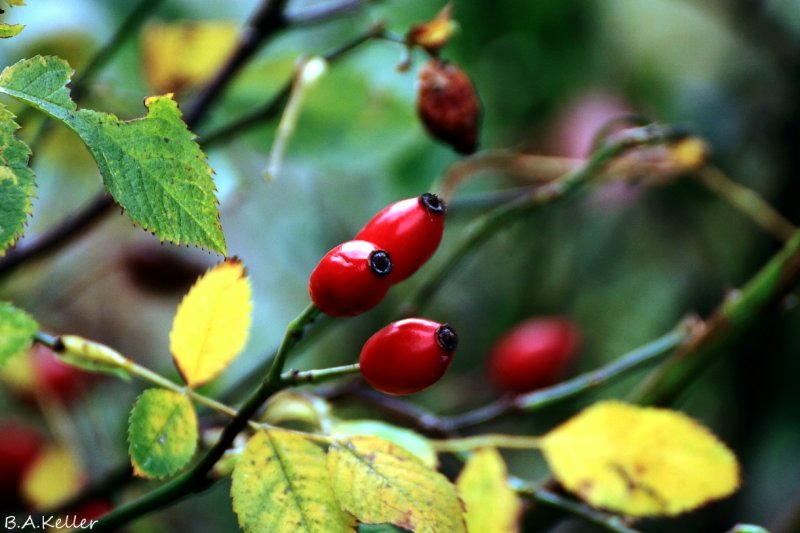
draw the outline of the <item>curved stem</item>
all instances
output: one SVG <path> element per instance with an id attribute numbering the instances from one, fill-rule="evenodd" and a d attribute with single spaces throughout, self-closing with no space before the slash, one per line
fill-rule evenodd
<path id="1" fill-rule="evenodd" d="M 437 451 L 444 452 L 460 452 L 469 451 L 480 448 L 486 448 L 490 447 L 497 448 L 528 450 L 541 448 L 541 441 L 539 437 L 499 434 L 485 434 L 475 436 L 460 438 L 454 438 L 443 440 L 428 440 Z"/>
<path id="2" fill-rule="evenodd" d="M 762 197 L 754 191 L 732 180 L 716 167 L 704 167 L 695 174 L 696 178 L 706 187 L 721 197 L 767 232 L 782 242 L 789 240 L 795 232 L 797 228 Z"/>
<path id="3" fill-rule="evenodd" d="M 696 329 L 696 334 L 679 350 L 659 367 L 655 369 L 633 394 L 631 400 L 643 404 L 670 405 L 712 360 L 727 352 L 731 344 L 755 322 L 765 309 L 779 301 L 800 282 L 800 231 L 798 231 L 771 260 L 758 271 L 740 290 L 732 292 L 709 318 Z"/>
<path id="4" fill-rule="evenodd" d="M 205 149 L 230 141 L 238 135 L 245 132 L 263 122 L 278 116 L 285 105 L 291 93 L 294 78 L 292 75 L 272 97 L 269 101 L 251 112 L 201 136 L 200 143 Z M 378 22 L 370 27 L 367 31 L 336 49 L 321 56 L 324 61 L 330 65 L 336 62 L 361 45 L 383 34 L 384 30 L 384 22 Z"/>
<path id="5" fill-rule="evenodd" d="M 592 154 L 584 164 L 556 180 L 532 189 L 526 194 L 488 213 L 474 222 L 463 231 L 461 239 L 443 262 L 437 264 L 427 272 L 425 279 L 408 298 L 401 308 L 401 315 L 415 315 L 428 303 L 439 288 L 443 285 L 443 281 L 464 258 L 506 225 L 542 205 L 551 203 L 579 189 L 586 184 L 612 160 L 635 146 L 667 140 L 671 132 L 668 128 L 652 126 L 626 131 Z"/>
<path id="6" fill-rule="evenodd" d="M 223 430 L 218 440 L 191 469 L 138 499 L 126 505 L 120 506 L 103 517 L 95 526 L 94 531 L 113 531 L 134 520 L 148 513 L 168 506 L 193 492 L 204 491 L 214 480 L 208 475 L 239 433 L 248 425 L 250 419 L 270 396 L 286 386 L 281 377 L 283 367 L 290 352 L 302 337 L 306 329 L 320 313 L 316 306 L 310 305 L 289 324 L 280 347 L 273 362 L 272 367 L 260 386 L 239 409 L 236 416 Z"/>
<path id="7" fill-rule="evenodd" d="M 292 370 L 283 373 L 281 379 L 288 386 L 295 386 L 305 384 L 318 384 L 345 376 L 360 373 L 360 366 L 357 362 L 353 364 L 319 369 L 302 371 L 296 370 Z"/>
<path id="8" fill-rule="evenodd" d="M 602 527 L 607 530 L 616 533 L 640 533 L 640 531 L 630 527 L 618 516 L 594 509 L 585 504 L 565 497 L 545 488 L 521 482 L 515 488 L 517 493 L 553 507 L 572 515 Z"/>

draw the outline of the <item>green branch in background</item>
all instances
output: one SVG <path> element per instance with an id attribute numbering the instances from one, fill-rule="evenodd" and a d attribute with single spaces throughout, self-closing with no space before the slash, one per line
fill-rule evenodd
<path id="1" fill-rule="evenodd" d="M 652 125 L 646 127 L 629 129 L 614 137 L 590 156 L 582 165 L 558 179 L 530 189 L 523 195 L 493 210 L 476 220 L 463 231 L 460 239 L 444 261 L 434 265 L 428 270 L 424 279 L 401 307 L 401 315 L 408 316 L 418 314 L 444 284 L 444 280 L 466 256 L 504 227 L 540 206 L 549 204 L 579 190 L 588 183 L 610 162 L 627 151 L 638 146 L 666 142 L 671 139 L 672 131 L 669 126 Z"/>
<path id="2" fill-rule="evenodd" d="M 686 341 L 689 336 L 689 326 L 684 323 L 664 335 L 649 342 L 623 355 L 606 365 L 558 384 L 515 397 L 506 397 L 475 410 L 460 414 L 442 418 L 438 421 L 442 428 L 448 431 L 454 431 L 486 422 L 513 411 L 521 411 L 532 412 L 567 399 L 573 398 L 614 381 L 646 365 L 651 364 Z"/>
<path id="3" fill-rule="evenodd" d="M 617 515 L 605 513 L 580 502 L 562 496 L 545 488 L 519 480 L 512 481 L 518 494 L 537 501 L 583 519 L 614 533 L 640 533 L 639 530 L 631 528 Z"/>
<path id="4" fill-rule="evenodd" d="M 800 232 L 795 232 L 783 248 L 740 289 L 729 294 L 710 318 L 696 327 L 690 340 L 661 366 L 653 371 L 646 381 L 635 392 L 630 399 L 643 404 L 666 405 L 673 403 L 689 384 L 698 378 L 705 367 L 716 358 L 728 352 L 733 342 L 745 332 L 767 308 L 781 299 L 794 288 L 800 279 Z"/>
<path id="5" fill-rule="evenodd" d="M 722 171 L 715 167 L 707 166 L 696 172 L 695 177 L 706 187 L 717 194 L 738 210 L 756 223 L 761 228 L 779 240 L 784 242 L 789 240 L 798 229 L 762 197 L 754 191 L 728 178 Z"/>

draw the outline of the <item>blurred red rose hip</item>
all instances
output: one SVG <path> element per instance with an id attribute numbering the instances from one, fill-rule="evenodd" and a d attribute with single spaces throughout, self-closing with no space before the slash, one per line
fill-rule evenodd
<path id="1" fill-rule="evenodd" d="M 581 334 L 576 324 L 564 317 L 544 317 L 524 321 L 507 332 L 495 342 L 490 352 L 488 364 L 489 377 L 496 388 L 504 392 L 519 394 L 554 384 L 559 380 L 574 359 L 581 344 Z"/>

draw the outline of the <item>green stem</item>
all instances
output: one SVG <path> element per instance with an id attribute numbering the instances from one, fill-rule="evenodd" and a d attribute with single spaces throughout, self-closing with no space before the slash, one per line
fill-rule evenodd
<path id="1" fill-rule="evenodd" d="M 309 305 L 288 327 L 269 372 L 260 386 L 241 407 L 236 415 L 223 430 L 218 440 L 191 469 L 138 499 L 115 509 L 103 517 L 94 527 L 94 531 L 113 531 L 146 514 L 168 506 L 193 492 L 203 491 L 215 481 L 208 474 L 230 446 L 236 437 L 249 423 L 250 419 L 270 396 L 286 386 L 281 376 L 286 359 L 294 346 L 299 342 L 308 326 L 313 322 L 320 312 L 315 306 Z"/>
<path id="2" fill-rule="evenodd" d="M 515 397 L 506 396 L 494 402 L 465 413 L 436 419 L 436 426 L 445 431 L 455 431 L 481 424 L 513 411 L 523 411 L 532 412 L 566 399 L 572 398 L 621 378 L 629 373 L 655 361 L 678 346 L 689 338 L 689 329 L 685 324 L 681 324 L 673 330 L 619 357 L 607 365 L 552 386 Z"/>
<path id="3" fill-rule="evenodd" d="M 619 516 L 603 512 L 592 508 L 582 503 L 562 496 L 547 489 L 522 482 L 516 489 L 517 493 L 548 505 L 602 527 L 609 531 L 617 533 L 640 533 L 640 531 L 629 527 Z"/>
<path id="4" fill-rule="evenodd" d="M 318 384 L 348 375 L 356 374 L 360 372 L 360 366 L 357 362 L 353 364 L 305 371 L 291 370 L 282 374 L 281 378 L 284 384 L 288 386 L 295 386 L 305 384 Z"/>
<path id="5" fill-rule="evenodd" d="M 428 440 L 438 452 L 460 452 L 469 451 L 480 448 L 498 448 L 528 450 L 541 448 L 541 440 L 537 437 L 501 434 L 485 434 L 469 437 L 438 440 Z"/>
<path id="6" fill-rule="evenodd" d="M 438 263 L 428 270 L 426 278 L 408 298 L 401 308 L 401 314 L 407 316 L 417 314 L 430 300 L 443 285 L 444 280 L 465 257 L 502 228 L 540 206 L 551 203 L 578 190 L 585 185 L 612 160 L 635 146 L 662 141 L 671 133 L 668 129 L 656 126 L 626 130 L 625 136 L 620 136 L 599 149 L 581 166 L 558 179 L 532 189 L 528 193 L 493 210 L 475 221 L 463 231 L 461 239 L 443 262 Z"/>
<path id="7" fill-rule="evenodd" d="M 658 338 L 641 346 L 622 356 L 605 366 L 554 386 L 517 397 L 515 403 L 518 409 L 525 411 L 533 411 L 562 400 L 574 397 L 587 391 L 601 386 L 621 377 L 634 370 L 651 363 L 680 345 L 689 338 L 689 329 L 681 323 L 677 328 Z"/>
<path id="8" fill-rule="evenodd" d="M 202 147 L 206 150 L 218 144 L 231 141 L 240 134 L 278 115 L 284 107 L 291 93 L 294 77 L 290 77 L 284 84 L 272 97 L 268 102 L 246 115 L 236 119 L 206 134 L 201 134 L 199 141 Z M 334 50 L 322 56 L 326 63 L 330 65 L 341 59 L 363 44 L 383 34 L 384 30 L 384 22 L 378 22 L 370 27 L 362 34 Z"/>
<path id="9" fill-rule="evenodd" d="M 727 352 L 734 341 L 752 325 L 764 310 L 784 297 L 800 281 L 800 231 L 797 231 L 779 252 L 750 279 L 742 289 L 733 292 L 720 305 L 711 317 L 706 320 L 687 343 L 653 372 L 634 393 L 630 399 L 643 404 L 666 405 L 673 403 L 681 392 L 700 375 L 701 370 L 718 357 Z"/>
<path id="10" fill-rule="evenodd" d="M 705 167 L 696 173 L 696 178 L 709 189 L 717 194 L 767 232 L 782 242 L 788 241 L 795 232 L 797 228 L 762 197 L 754 191 L 730 179 L 720 169 L 713 167 Z"/>

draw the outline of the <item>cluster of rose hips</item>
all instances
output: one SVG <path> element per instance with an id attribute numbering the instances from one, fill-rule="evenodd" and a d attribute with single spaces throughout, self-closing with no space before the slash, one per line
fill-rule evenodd
<path id="1" fill-rule="evenodd" d="M 347 317 L 363 313 L 380 303 L 391 286 L 410 277 L 433 255 L 442 238 L 446 208 L 444 202 L 434 194 L 426 193 L 418 197 L 398 201 L 382 209 L 356 234 L 355 239 L 338 245 L 325 255 L 310 274 L 309 291 L 312 302 L 323 312 L 334 317 Z M 451 363 L 458 343 L 458 336 L 452 326 L 421 318 L 410 318 L 390 323 L 369 338 L 362 348 L 359 360 L 362 376 L 374 388 L 387 394 L 402 395 L 421 391 L 440 379 Z M 520 394 L 554 383 L 569 366 L 580 344 L 580 330 L 570 321 L 562 316 L 528 320 L 509 331 L 496 342 L 489 356 L 489 377 L 500 391 Z"/>
<path id="2" fill-rule="evenodd" d="M 398 201 L 382 209 L 358 232 L 354 239 L 338 245 L 326 254 L 310 274 L 309 291 L 312 302 L 323 312 L 334 317 L 352 316 L 365 312 L 380 303 L 391 286 L 410 277 L 433 255 L 440 243 L 444 228 L 446 205 L 435 194 L 425 193 L 418 197 Z M 426 388 L 442 377 L 452 361 L 457 345 L 457 334 L 451 326 L 420 318 L 411 318 L 391 323 L 374 334 L 364 345 L 359 358 L 361 374 L 375 389 L 388 394 L 409 394 Z"/>

